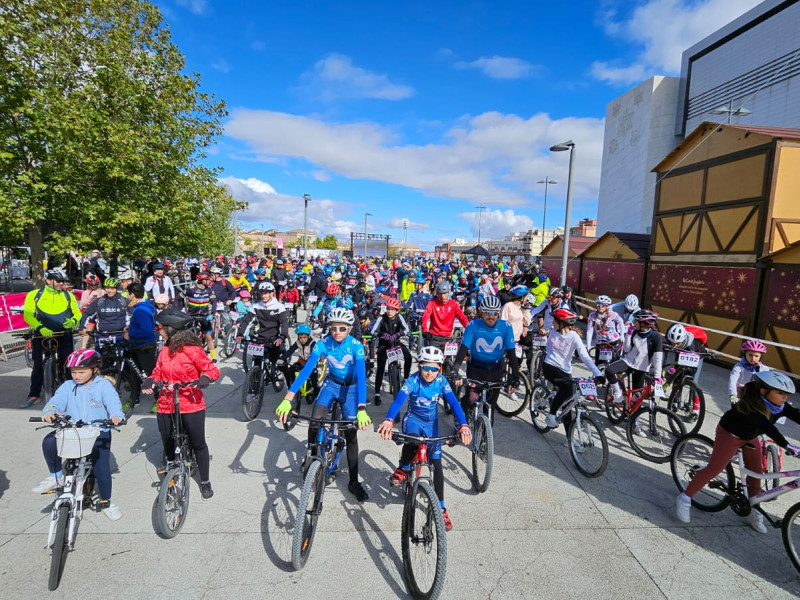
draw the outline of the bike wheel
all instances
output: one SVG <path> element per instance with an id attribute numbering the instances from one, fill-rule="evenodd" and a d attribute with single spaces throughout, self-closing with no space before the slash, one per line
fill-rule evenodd
<path id="1" fill-rule="evenodd" d="M 292 564 L 296 571 L 303 568 L 307 561 L 311 550 L 319 516 L 322 509 L 322 500 L 325 484 L 324 463 L 318 458 L 314 458 L 307 470 L 299 503 L 296 516 L 292 547 Z"/>
<path id="2" fill-rule="evenodd" d="M 272 371 L 272 386 L 275 392 L 277 393 L 281 392 L 284 388 L 286 383 L 284 374 L 273 363 L 269 367 Z"/>
<path id="3" fill-rule="evenodd" d="M 472 462 L 473 486 L 477 492 L 485 492 L 488 488 L 491 478 L 493 463 L 494 444 L 493 439 L 493 433 L 489 418 L 483 414 L 478 414 L 475 418 L 473 441 Z"/>
<path id="4" fill-rule="evenodd" d="M 41 393 L 41 399 L 45 405 L 53 396 L 55 392 L 57 381 L 57 371 L 58 367 L 57 360 L 54 356 L 46 359 L 43 366 L 43 383 Z"/>
<path id="5" fill-rule="evenodd" d="M 651 462 L 662 463 L 669 461 L 673 446 L 677 440 L 686 435 L 686 430 L 680 418 L 672 412 L 662 407 L 655 407 L 652 413 L 648 407 L 642 406 L 626 424 L 626 434 L 630 445 L 639 456 Z M 643 432 L 647 437 L 637 436 L 637 431 Z"/>
<path id="6" fill-rule="evenodd" d="M 409 593 L 415 598 L 430 600 L 438 598 L 443 588 L 446 572 L 447 551 L 446 546 L 446 532 L 441 507 L 435 492 L 427 481 L 422 480 L 415 483 L 405 502 L 402 519 L 401 532 L 401 547 L 404 570 Z"/>
<path id="7" fill-rule="evenodd" d="M 51 563 L 48 584 L 48 590 L 53 591 L 58 588 L 63 571 L 68 551 L 68 540 L 67 533 L 69 518 L 70 507 L 63 503 L 58 509 L 58 513 L 53 546 L 52 547 Z"/>
<path id="8" fill-rule="evenodd" d="M 612 402 L 613 394 L 611 383 L 606 385 L 605 402 L 605 410 L 608 418 L 612 424 L 619 424 L 624 420 L 627 412 L 626 403 L 624 402 L 616 403 Z"/>
<path id="9" fill-rule="evenodd" d="M 186 519 L 189 504 L 190 480 L 186 472 L 178 465 L 169 470 L 161 483 L 157 502 L 156 517 L 156 524 L 159 534 L 167 538 L 173 538 L 178 534 Z"/>
<path id="10" fill-rule="evenodd" d="M 393 362 L 389 368 L 389 380 L 391 397 L 394 399 L 397 395 L 400 389 L 401 383 L 400 368 L 397 362 Z"/>
<path id="11" fill-rule="evenodd" d="M 607 466 L 609 454 L 608 443 L 603 428 L 595 418 L 587 412 L 584 412 L 573 420 L 568 433 L 569 447 L 571 456 L 578 470 L 587 477 L 592 478 L 602 475 Z"/>
<path id="12" fill-rule="evenodd" d="M 531 422 L 535 429 L 541 433 L 547 433 L 550 429 L 546 423 L 546 418 L 550 410 L 549 398 L 550 394 L 549 388 L 544 383 L 535 383 L 531 391 L 530 407 Z"/>
<path id="13" fill-rule="evenodd" d="M 790 507 L 783 518 L 781 528 L 785 548 L 795 568 L 800 572 L 800 502 Z"/>
<path id="14" fill-rule="evenodd" d="M 126 420 L 130 418 L 136 405 L 139 401 L 140 385 L 136 378 L 127 371 L 118 374 L 116 379 L 115 388 L 120 398 L 120 400 Z"/>
<path id="15" fill-rule="evenodd" d="M 776 473 L 780 472 L 780 456 L 778 447 L 774 443 L 769 443 L 765 445 L 764 449 L 766 457 L 766 473 Z M 780 485 L 780 478 L 768 479 L 764 480 L 763 487 L 766 492 Z"/>
<path id="16" fill-rule="evenodd" d="M 510 394 L 505 387 L 500 390 L 495 407 L 498 413 L 507 417 L 512 417 L 518 415 L 525 409 L 531 393 L 531 389 L 528 377 L 523 373 L 519 373 L 519 385 L 514 393 Z"/>
<path id="17" fill-rule="evenodd" d="M 704 421 L 705 413 L 705 398 L 701 389 L 693 381 L 683 381 L 682 383 L 674 387 L 668 399 L 668 408 L 683 420 L 686 425 L 687 433 L 698 433 Z M 694 407 L 696 403 L 698 406 L 698 412 L 694 413 Z"/>
<path id="18" fill-rule="evenodd" d="M 539 351 L 534 353 L 531 363 L 530 371 L 532 375 L 531 378 L 531 382 L 542 380 L 543 374 L 544 352 Z"/>
<path id="19" fill-rule="evenodd" d="M 264 393 L 261 370 L 261 367 L 255 365 L 248 373 L 242 389 L 242 409 L 245 418 L 250 421 L 254 420 L 258 415 L 262 407 Z"/>
<path id="20" fill-rule="evenodd" d="M 236 327 L 231 327 L 228 331 L 225 337 L 224 343 L 221 347 L 220 352 L 224 358 L 228 358 L 232 356 L 235 352 L 236 346 L 236 337 L 237 331 Z"/>
<path id="21" fill-rule="evenodd" d="M 243 351 L 242 356 L 242 360 L 243 366 L 245 373 L 249 373 L 253 365 L 253 357 L 249 355 L 248 350 L 248 341 L 244 340 L 242 343 Z"/>
<path id="22" fill-rule="evenodd" d="M 673 479 L 680 491 L 684 492 L 692 479 L 699 470 L 707 466 L 713 447 L 713 440 L 701 434 L 689 434 L 676 442 L 671 453 L 670 464 Z M 703 511 L 710 512 L 716 512 L 724 509 L 731 502 L 726 489 L 733 489 L 735 479 L 732 466 L 728 464 L 724 470 L 696 493 L 692 499 L 692 505 Z"/>
<path id="23" fill-rule="evenodd" d="M 25 345 L 24 354 L 25 362 L 28 368 L 33 368 L 32 345 L 32 341 L 28 338 Z"/>

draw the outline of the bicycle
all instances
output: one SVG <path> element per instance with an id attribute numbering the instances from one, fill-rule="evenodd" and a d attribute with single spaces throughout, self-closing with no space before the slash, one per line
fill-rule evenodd
<path id="1" fill-rule="evenodd" d="M 518 415 L 524 410 L 528 403 L 532 390 L 529 379 L 525 373 L 519 371 L 519 377 L 515 392 L 511 393 L 508 390 L 510 387 L 508 382 L 511 380 L 512 374 L 511 367 L 508 361 L 504 360 L 503 365 L 505 386 L 499 393 L 495 407 L 498 413 L 509 418 Z M 522 358 L 523 352 L 523 347 L 517 344 L 516 354 L 518 358 Z"/>
<path id="2" fill-rule="evenodd" d="M 795 568 L 800 572 L 800 502 L 793 505 L 787 510 L 782 519 L 774 519 L 761 508 L 761 504 L 772 500 L 786 493 L 800 489 L 800 470 L 784 471 L 769 473 L 758 473 L 750 470 L 745 467 L 742 449 L 739 448 L 735 462 L 738 466 L 739 478 L 735 477 L 733 461 L 727 465 L 721 473 L 694 495 L 692 505 L 705 512 L 718 512 L 729 506 L 739 516 L 748 516 L 754 509 L 761 513 L 774 528 L 781 528 L 784 545 L 787 553 Z M 706 436 L 699 434 L 688 434 L 676 443 L 672 452 L 670 463 L 673 479 L 680 491 L 684 492 L 696 472 L 707 465 L 713 446 L 713 441 Z M 763 480 L 773 479 L 792 478 L 789 482 L 758 494 L 750 498 L 747 491 L 746 478 L 751 477 Z"/>
<path id="3" fill-rule="evenodd" d="M 285 386 L 285 375 L 277 368 L 277 361 L 271 361 L 266 355 L 266 344 L 253 342 L 249 342 L 247 346 L 247 353 L 254 358 L 262 357 L 260 364 L 255 364 L 248 372 L 242 391 L 242 407 L 244 416 L 248 420 L 254 420 L 258 415 L 262 406 L 266 383 L 271 383 L 275 392 L 280 392 Z"/>
<path id="4" fill-rule="evenodd" d="M 488 399 L 489 392 L 504 387 L 505 382 L 483 382 L 466 378 L 464 386 L 480 389 L 480 397 L 467 411 L 467 420 L 472 432 L 473 439 L 471 447 L 472 453 L 472 471 L 473 487 L 478 493 L 485 492 L 488 488 L 491 478 L 493 467 L 494 443 L 492 425 L 492 414 L 493 408 Z"/>
<path id="5" fill-rule="evenodd" d="M 542 382 L 544 378 L 543 373 L 543 366 L 546 353 L 547 336 L 534 334 L 532 338 L 531 347 L 526 350 L 528 354 L 528 377 L 531 384 Z"/>
<path id="6" fill-rule="evenodd" d="M 291 327 L 295 326 L 297 323 L 297 309 L 295 304 L 290 302 L 282 302 L 283 306 L 288 314 L 288 326 Z"/>
<path id="7" fill-rule="evenodd" d="M 21 339 L 25 341 L 23 351 L 25 362 L 27 367 L 33 369 L 32 342 L 34 334 L 33 328 L 29 328 L 22 332 L 12 334 L 12 337 Z"/>
<path id="8" fill-rule="evenodd" d="M 122 332 L 89 332 L 87 335 L 95 337 L 95 345 L 101 355 L 102 360 L 100 374 L 111 381 L 120 398 L 126 420 L 130 418 L 136 405 L 140 402 L 141 385 L 147 376 L 138 363 L 134 353 L 127 348 L 127 343 L 122 336 Z"/>
<path id="9" fill-rule="evenodd" d="M 356 421 L 344 420 L 339 419 L 340 409 L 335 402 L 331 411 L 331 419 L 307 417 L 297 414 L 292 414 L 290 419 L 301 420 L 319 426 L 315 441 L 310 443 L 302 468 L 304 482 L 298 506 L 292 545 L 292 565 L 297 570 L 302 569 L 308 560 L 317 526 L 318 520 L 323 508 L 323 498 L 326 485 L 334 481 L 338 472 L 338 462 L 345 448 L 345 440 L 339 433 L 339 427 L 356 428 Z"/>
<path id="10" fill-rule="evenodd" d="M 433 486 L 427 445 L 442 441 L 447 445 L 452 445 L 459 440 L 459 436 L 455 435 L 441 437 L 424 437 L 405 434 L 398 431 L 392 431 L 392 438 L 397 444 L 410 443 L 417 444 L 417 450 L 406 472 L 404 484 L 405 498 L 401 524 L 401 549 L 405 575 L 409 591 L 414 598 L 434 599 L 439 597 L 445 583 L 447 554 L 446 531 L 442 508 Z"/>
<path id="11" fill-rule="evenodd" d="M 646 460 L 660 464 L 668 461 L 673 447 L 676 441 L 687 433 L 685 426 L 679 417 L 672 411 L 657 405 L 656 396 L 652 390 L 653 382 L 646 377 L 646 382 L 641 395 L 630 403 L 627 408 L 626 436 L 631 446 L 637 454 Z M 666 419 L 666 425 L 662 422 Z"/>
<path id="12" fill-rule="evenodd" d="M 669 348 L 677 354 L 676 362 L 665 365 L 663 370 L 665 375 L 664 387 L 673 386 L 667 400 L 668 408 L 683 418 L 685 422 L 694 424 L 688 433 L 695 433 L 699 431 L 703 423 L 706 410 L 704 393 L 695 382 L 694 378 L 700 361 L 703 357 L 711 356 L 710 352 L 697 353 L 681 351 L 680 349 Z"/>
<path id="13" fill-rule="evenodd" d="M 609 420 L 613 424 L 619 424 L 635 413 L 641 405 L 643 398 L 653 395 L 659 397 L 665 396 L 662 386 L 655 384 L 655 378 L 648 372 L 643 374 L 643 385 L 639 388 L 632 388 L 632 373 L 629 371 L 618 375 L 623 392 L 623 400 L 619 402 L 613 402 L 613 387 L 611 383 L 606 384 L 604 401 L 599 400 L 599 395 L 594 397 L 597 405 L 604 409 Z"/>
<path id="14" fill-rule="evenodd" d="M 403 359 L 403 353 L 398 341 L 398 345 L 386 349 L 387 359 L 386 358 L 387 367 L 387 371 L 390 389 L 391 397 L 395 398 L 400 390 L 403 382 L 401 371 L 401 362 Z"/>
<path id="15" fill-rule="evenodd" d="M 41 337 L 43 357 L 42 363 L 43 375 L 43 381 L 41 393 L 41 399 L 45 405 L 53 396 L 60 385 L 66 380 L 63 365 L 58 358 L 58 347 L 60 334 L 47 337 Z M 72 332 L 65 332 L 64 335 L 72 335 Z"/>
<path id="16" fill-rule="evenodd" d="M 567 434 L 568 444 L 573 461 L 580 472 L 587 477 L 593 478 L 602 475 L 607 466 L 609 454 L 608 442 L 603 428 L 599 422 L 588 410 L 581 397 L 590 398 L 597 395 L 596 385 L 591 379 L 573 378 L 573 393 L 571 399 L 563 404 L 555 418 L 560 423 L 567 414 L 572 414 L 572 419 Z M 555 397 L 556 390 L 550 388 L 549 383 L 536 383 L 533 390 L 530 406 L 532 425 L 541 433 L 547 433 L 550 429 L 546 423 L 546 418 L 550 411 L 550 400 Z"/>
<path id="17" fill-rule="evenodd" d="M 165 389 L 173 391 L 172 436 L 175 449 L 173 458 L 166 457 L 165 475 L 160 483 L 155 517 L 157 532 L 165 538 L 173 538 L 179 533 L 186 519 L 189 505 L 190 480 L 196 468 L 196 459 L 187 434 L 183 430 L 180 410 L 179 393 L 181 388 L 196 386 L 197 381 L 172 384 L 165 382 L 157 382 L 154 387 L 154 392 L 158 394 Z"/>
<path id="18" fill-rule="evenodd" d="M 312 404 L 316 399 L 318 391 L 322 386 L 327 373 L 327 361 L 322 361 L 308 379 L 302 385 L 295 396 L 293 403 L 292 412 L 299 414 L 303 399 L 305 398 L 307 404 Z M 292 419 L 283 424 L 286 431 L 293 429 L 296 423 Z M 316 385 L 317 393 L 311 380 L 312 377 L 316 377 L 317 387 Z"/>
<path id="19" fill-rule="evenodd" d="M 100 498 L 96 489 L 91 456 L 95 441 L 99 437 L 101 427 L 120 431 L 110 420 L 104 419 L 88 422 L 74 421 L 68 416 L 55 415 L 52 423 L 36 428 L 52 428 L 57 430 L 56 434 L 58 455 L 63 459 L 62 471 L 64 475 L 64 484 L 56 489 L 57 496 L 53 504 L 46 548 L 52 550 L 48 586 L 49 591 L 53 591 L 58 588 L 63 573 L 68 552 L 74 548 L 79 524 L 85 509 L 99 510 Z M 43 423 L 42 417 L 30 417 L 29 422 Z"/>

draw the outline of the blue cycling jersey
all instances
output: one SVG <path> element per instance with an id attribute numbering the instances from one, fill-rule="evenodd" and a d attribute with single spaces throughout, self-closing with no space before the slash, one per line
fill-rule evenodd
<path id="1" fill-rule="evenodd" d="M 335 308 L 352 308 L 352 299 L 339 296 L 330 297 L 326 296 L 316 307 L 313 312 L 313 317 L 317 317 L 324 308 L 326 316 L 329 315 L 330 311 Z"/>
<path id="2" fill-rule="evenodd" d="M 392 404 L 386 418 L 394 420 L 407 400 L 409 401 L 407 415 L 411 416 L 424 423 L 432 423 L 438 418 L 437 409 L 439 399 L 443 397 L 449 404 L 459 425 L 467 423 L 462 409 L 449 384 L 443 375 L 439 374 L 430 384 L 424 381 L 419 373 L 413 373 L 404 383 Z"/>
<path id="3" fill-rule="evenodd" d="M 488 368 L 498 366 L 501 361 L 506 350 L 515 350 L 515 340 L 511 325 L 506 320 L 498 320 L 493 328 L 488 327 L 482 319 L 477 319 L 469 323 L 464 332 L 462 344 L 467 347 L 471 363 L 484 366 Z"/>
<path id="4" fill-rule="evenodd" d="M 288 391 L 296 394 L 316 367 L 323 355 L 328 363 L 328 378 L 340 385 L 349 386 L 355 384 L 357 388 L 357 405 L 366 405 L 366 373 L 364 345 L 349 335 L 339 344 L 329 335 L 316 342 L 308 360 Z"/>
<path id="5" fill-rule="evenodd" d="M 416 312 L 416 311 L 420 312 L 424 311 L 427 305 L 432 299 L 432 295 L 426 292 L 417 292 L 415 291 L 410 294 L 405 306 Z"/>

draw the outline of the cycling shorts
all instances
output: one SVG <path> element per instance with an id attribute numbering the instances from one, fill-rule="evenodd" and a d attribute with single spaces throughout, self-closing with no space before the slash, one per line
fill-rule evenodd
<path id="1" fill-rule="evenodd" d="M 358 400 L 357 387 L 355 383 L 351 385 L 341 385 L 336 383 L 329 379 L 326 379 L 318 394 L 315 406 L 322 406 L 330 410 L 332 404 L 334 400 L 338 401 L 342 411 L 342 420 L 355 420 L 357 415 Z"/>
<path id="2" fill-rule="evenodd" d="M 409 435 L 414 435 L 426 437 L 439 437 L 438 422 L 438 417 L 432 421 L 434 422 L 424 421 L 411 414 L 409 410 L 404 416 L 402 422 L 402 433 Z M 441 442 L 437 441 L 428 445 L 428 456 L 432 459 L 439 459 L 442 455 L 442 451 Z"/>

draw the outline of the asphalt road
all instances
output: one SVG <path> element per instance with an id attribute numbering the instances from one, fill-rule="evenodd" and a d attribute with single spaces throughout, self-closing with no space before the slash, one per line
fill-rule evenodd
<path id="1" fill-rule="evenodd" d="M 216 496 L 203 502 L 194 483 L 188 517 L 182 532 L 172 540 L 161 539 L 154 531 L 152 517 L 158 479 L 155 466 L 162 451 L 154 416 L 140 408 L 113 441 L 114 499 L 125 515 L 114 523 L 100 513 L 86 513 L 57 594 L 84 598 L 295 598 L 407 598 L 400 555 L 402 492 L 389 486 L 388 477 L 396 465 L 400 448 L 371 432 L 360 434 L 361 474 L 371 498 L 359 505 L 346 490 L 346 472 L 328 488 L 312 555 L 302 572 L 293 571 L 290 561 L 291 534 L 302 481 L 299 472 L 306 430 L 299 426 L 287 434 L 271 414 L 281 397 L 269 390 L 260 418 L 245 423 L 239 405 L 244 374 L 238 356 L 220 363 L 222 378 L 208 390 L 207 436 L 212 455 L 211 476 Z M 612 451 L 606 474 L 591 480 L 578 473 L 563 442 L 563 429 L 542 435 L 532 428 L 526 412 L 518 418 L 496 420 L 494 474 L 488 491 L 478 495 L 471 490 L 469 449 L 461 446 L 445 450 L 446 501 L 455 529 L 448 533 L 447 580 L 442 598 L 676 598 L 797 598 L 800 594 L 800 577 L 785 553 L 779 529 L 760 536 L 730 510 L 710 515 L 693 510 L 691 526 L 683 526 L 674 515 L 675 488 L 667 466 L 644 462 L 629 448 L 624 431 L 603 419 Z M 47 475 L 39 444 L 43 434 L 26 421 L 39 410 L 17 410 L 27 391 L 29 373 L 20 357 L 0 365 L 0 595 L 4 598 L 33 598 L 46 594 L 50 552 L 44 549 L 52 496 L 33 495 L 29 489 Z M 711 435 L 726 402 L 727 371 L 707 365 L 702 378 L 710 408 L 703 431 Z M 800 496 L 788 493 L 769 505 L 769 512 L 782 515 Z M 382 407 L 368 407 L 373 421 L 380 421 L 387 409 L 388 394 Z M 797 442 L 800 430 L 792 423 L 783 430 Z M 788 458 L 784 468 L 800 468 L 796 459 Z"/>

